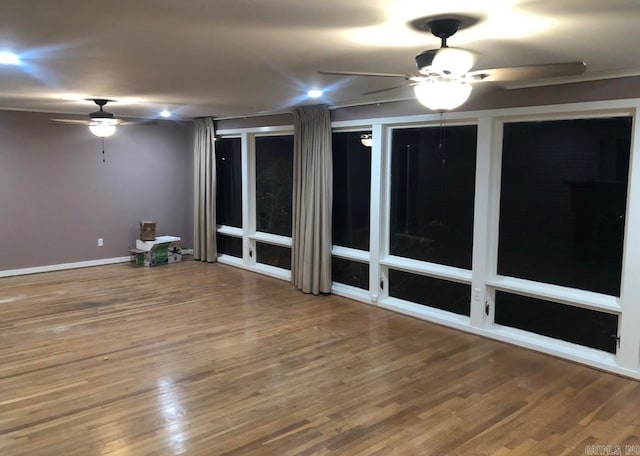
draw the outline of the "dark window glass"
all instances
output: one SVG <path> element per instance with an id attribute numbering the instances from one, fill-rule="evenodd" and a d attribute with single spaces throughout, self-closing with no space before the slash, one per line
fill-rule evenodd
<path id="1" fill-rule="evenodd" d="M 332 221 L 333 225 L 332 240 L 333 244 L 341 246 L 364 250 L 369 250 L 370 200 L 371 187 L 370 183 L 371 173 L 371 147 L 364 146 L 361 141 L 361 135 L 366 134 L 371 134 L 370 130 L 361 132 L 342 132 L 334 133 L 332 142 L 333 154 L 333 210 Z"/>
<path id="2" fill-rule="evenodd" d="M 611 314 L 551 302 L 533 298 L 521 296 L 505 292 L 496 291 L 495 323 L 516 328 L 570 342 L 606 351 L 612 353 L 616 352 L 617 342 L 616 338 L 618 325 L 618 316 Z"/>
<path id="3" fill-rule="evenodd" d="M 289 270 L 291 269 L 291 249 L 292 248 L 257 242 L 256 244 L 257 254 L 256 260 L 258 263 L 265 264 Z"/>
<path id="4" fill-rule="evenodd" d="M 292 231 L 292 184 L 293 162 L 293 135 L 283 136 L 255 137 L 256 153 L 256 227 L 258 231 L 286 236 L 291 236 Z"/>
<path id="5" fill-rule="evenodd" d="M 389 295 L 393 297 L 466 316 L 470 316 L 471 287 L 468 285 L 395 270 L 389 270 Z"/>
<path id="6" fill-rule="evenodd" d="M 224 235 L 217 233 L 216 237 L 218 254 L 224 254 L 240 258 L 244 257 L 243 256 L 242 239 L 240 238 Z"/>
<path id="7" fill-rule="evenodd" d="M 237 227 L 242 227 L 242 187 L 241 164 L 241 138 L 221 138 L 216 140 L 216 223 L 219 225 L 225 225 Z"/>
<path id="8" fill-rule="evenodd" d="M 504 124 L 498 265 L 499 274 L 619 296 L 620 286 L 631 129 L 631 118 L 610 118 L 518 123 Z"/>
<path id="9" fill-rule="evenodd" d="M 452 126 L 393 130 L 392 140 L 390 227 L 390 254 L 399 256 L 467 269 L 471 269 L 475 183 L 476 145 L 477 126 Z"/>
<path id="10" fill-rule="evenodd" d="M 357 262 L 335 257 L 332 257 L 332 280 L 335 282 L 344 284 L 367 290 L 369 289 L 369 265 L 364 263 Z"/>

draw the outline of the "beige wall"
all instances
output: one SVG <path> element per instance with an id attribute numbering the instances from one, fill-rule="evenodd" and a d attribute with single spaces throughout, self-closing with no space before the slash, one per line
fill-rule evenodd
<path id="1" fill-rule="evenodd" d="M 101 141 L 90 133 L 86 127 L 53 125 L 49 121 L 51 114 L 0 111 L 0 271 L 7 270 L 126 256 L 129 248 L 135 244 L 140 219 L 157 221 L 159 233 L 182 236 L 187 247 L 192 247 L 192 180 L 191 126 L 164 121 L 152 126 L 122 126 L 113 137 L 105 139 L 106 163 L 102 163 Z M 104 238 L 104 247 L 97 247 L 97 237 Z"/>

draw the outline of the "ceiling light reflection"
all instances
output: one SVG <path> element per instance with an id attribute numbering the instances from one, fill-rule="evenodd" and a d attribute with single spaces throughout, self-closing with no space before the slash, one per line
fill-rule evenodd
<path id="1" fill-rule="evenodd" d="M 482 3 L 480 8 L 476 0 L 450 0 L 439 5 L 421 0 L 399 0 L 386 7 L 385 12 L 387 20 L 374 26 L 351 29 L 345 32 L 347 39 L 370 46 L 389 47 L 405 47 L 428 46 L 436 40 L 431 35 L 411 29 L 408 23 L 417 18 L 440 15 L 457 12 L 483 18 L 478 24 L 465 30 L 453 38 L 455 45 L 473 43 L 481 40 L 522 38 L 546 31 L 555 24 L 555 20 L 530 13 L 518 7 L 522 0 L 494 0 Z M 454 45 L 453 40 L 449 45 Z"/>
<path id="2" fill-rule="evenodd" d="M 21 61 L 20 57 L 16 54 L 12 52 L 7 51 L 4 51 L 0 52 L 0 64 L 11 65 L 20 65 Z"/>

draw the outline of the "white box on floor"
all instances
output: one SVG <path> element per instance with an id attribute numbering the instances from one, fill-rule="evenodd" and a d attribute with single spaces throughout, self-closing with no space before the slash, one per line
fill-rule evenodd
<path id="1" fill-rule="evenodd" d="M 153 246 L 157 244 L 172 243 L 180 243 L 181 238 L 176 236 L 157 236 L 154 241 L 148 241 L 136 240 L 136 249 L 144 251 L 150 251 Z"/>

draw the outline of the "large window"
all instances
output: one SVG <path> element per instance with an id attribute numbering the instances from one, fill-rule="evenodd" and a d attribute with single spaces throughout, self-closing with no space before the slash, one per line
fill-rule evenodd
<path id="1" fill-rule="evenodd" d="M 242 186 L 241 163 L 241 138 L 220 138 L 216 140 L 216 223 L 219 225 L 224 225 L 242 228 Z"/>
<path id="2" fill-rule="evenodd" d="M 631 118 L 617 118 L 511 123 L 504 124 L 498 263 L 498 274 L 619 296 L 621 275 L 631 128 Z"/>
<path id="3" fill-rule="evenodd" d="M 371 175 L 371 148 L 363 145 L 361 139 L 362 135 L 371 134 L 370 130 L 358 132 L 338 132 L 333 134 L 332 146 L 333 150 L 333 186 L 332 241 L 335 245 L 369 251 Z"/>
<path id="4" fill-rule="evenodd" d="M 390 254 L 399 256 L 467 269 L 471 269 L 476 150 L 476 126 L 460 126 L 396 129 L 392 133 L 390 227 Z"/>
<path id="5" fill-rule="evenodd" d="M 281 136 L 267 136 L 255 138 L 256 161 L 256 231 L 285 236 L 292 236 L 292 185 L 293 163 L 293 136 L 289 135 Z"/>

